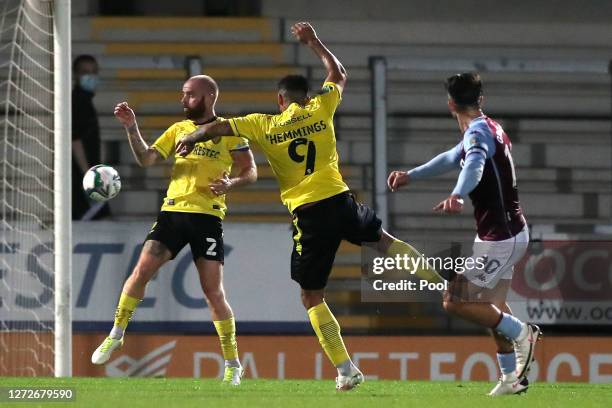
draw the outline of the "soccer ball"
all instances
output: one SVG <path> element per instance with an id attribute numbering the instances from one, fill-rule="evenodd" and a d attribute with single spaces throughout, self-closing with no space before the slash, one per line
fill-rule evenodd
<path id="1" fill-rule="evenodd" d="M 84 176 L 83 181 L 83 188 L 88 197 L 97 202 L 103 202 L 113 198 L 121 191 L 121 181 L 118 172 L 112 167 L 100 164 L 89 169 Z"/>

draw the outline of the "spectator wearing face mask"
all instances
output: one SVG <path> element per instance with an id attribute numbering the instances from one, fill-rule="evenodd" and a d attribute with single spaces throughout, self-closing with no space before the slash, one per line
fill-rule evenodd
<path id="1" fill-rule="evenodd" d="M 96 59 L 90 55 L 78 55 L 73 62 L 73 77 L 75 82 L 72 94 L 72 150 L 73 154 L 72 173 L 72 219 L 79 220 L 101 219 L 110 215 L 110 211 L 107 204 L 90 203 L 82 188 L 82 179 L 85 173 L 90 167 L 101 163 L 101 151 L 100 132 L 97 113 L 93 103 L 93 99 L 99 81 L 98 72 L 98 65 Z"/>

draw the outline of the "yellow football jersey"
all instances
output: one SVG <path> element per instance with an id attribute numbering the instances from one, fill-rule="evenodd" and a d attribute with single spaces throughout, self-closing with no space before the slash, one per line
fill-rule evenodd
<path id="1" fill-rule="evenodd" d="M 339 171 L 333 120 L 333 116 L 341 100 L 341 92 L 338 86 L 331 82 L 326 82 L 318 95 L 310 99 L 309 103 L 303 107 L 296 103 L 291 104 L 283 113 L 275 115 L 255 114 L 229 119 L 234 134 L 258 143 L 265 154 L 279 182 L 283 204 L 287 206 L 290 212 L 301 205 L 318 201 L 349 190 Z"/>
<path id="2" fill-rule="evenodd" d="M 175 153 L 175 146 L 181 138 L 196 130 L 198 126 L 192 120 L 185 120 L 173 124 L 160 136 L 152 146 L 166 159 L 173 154 L 175 159 L 170 183 L 161 210 L 165 211 L 203 213 L 224 218 L 227 208 L 225 204 L 225 195 L 217 196 L 209 189 L 209 183 L 222 177 L 224 172 L 230 174 L 233 162 L 231 152 L 249 149 L 248 141 L 239 137 L 220 137 L 217 142 L 211 140 L 203 143 L 197 143 L 193 151 L 184 158 Z"/>

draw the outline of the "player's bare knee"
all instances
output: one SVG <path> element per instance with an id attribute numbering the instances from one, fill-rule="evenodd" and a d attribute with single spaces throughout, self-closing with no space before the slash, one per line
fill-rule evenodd
<path id="1" fill-rule="evenodd" d="M 217 305 L 225 303 L 225 295 L 223 290 L 219 287 L 204 287 L 203 290 L 206 299 L 209 305 L 213 307 Z"/>
<path id="2" fill-rule="evenodd" d="M 445 311 L 451 314 L 456 314 L 461 307 L 461 305 L 459 302 L 455 302 L 451 300 L 445 299 L 442 304 L 443 307 Z"/>
<path id="3" fill-rule="evenodd" d="M 310 290 L 306 290 L 302 289 L 301 294 L 302 303 L 307 310 L 323 302 L 323 291 L 319 290 L 312 291 Z"/>
<path id="4" fill-rule="evenodd" d="M 132 272 L 131 276 L 131 280 L 136 282 L 140 284 L 145 284 L 149 282 L 156 271 L 148 265 L 139 263 Z"/>
<path id="5" fill-rule="evenodd" d="M 208 306 L 211 310 L 215 310 L 218 309 L 223 302 L 223 298 L 215 295 L 211 296 L 207 295 L 205 295 L 205 299 L 208 305 Z"/>

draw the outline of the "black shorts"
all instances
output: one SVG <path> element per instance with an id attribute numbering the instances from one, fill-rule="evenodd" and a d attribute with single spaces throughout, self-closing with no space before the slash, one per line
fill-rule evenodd
<path id="1" fill-rule="evenodd" d="M 189 243 L 194 261 L 201 257 L 206 259 L 219 261 L 223 263 L 224 259 L 223 231 L 221 218 L 207 214 L 161 211 L 158 216 L 156 221 L 145 240 L 155 240 L 164 244 L 170 250 L 173 260 L 184 246 Z"/>
<path id="2" fill-rule="evenodd" d="M 381 221 L 372 209 L 365 205 L 356 202 L 352 194 L 346 192 L 321 201 L 304 209 L 297 209 L 293 214 L 293 236 L 294 244 L 291 259 L 291 278 L 299 283 L 302 289 L 311 290 L 319 290 L 325 287 L 333 265 L 337 249 L 343 239 L 357 245 L 367 242 L 378 242 L 381 237 Z"/>

